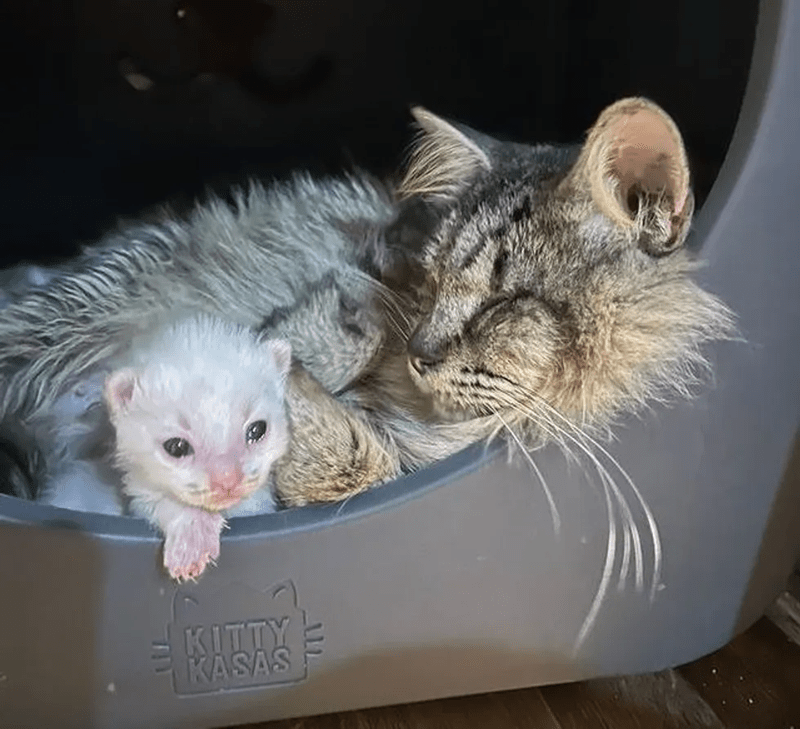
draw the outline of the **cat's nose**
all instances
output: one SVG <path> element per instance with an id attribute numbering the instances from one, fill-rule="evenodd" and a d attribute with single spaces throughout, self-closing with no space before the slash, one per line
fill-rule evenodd
<path id="1" fill-rule="evenodd" d="M 445 349 L 442 343 L 433 342 L 423 337 L 418 330 L 407 343 L 407 351 L 410 365 L 422 376 L 438 365 L 444 360 L 445 353 Z"/>

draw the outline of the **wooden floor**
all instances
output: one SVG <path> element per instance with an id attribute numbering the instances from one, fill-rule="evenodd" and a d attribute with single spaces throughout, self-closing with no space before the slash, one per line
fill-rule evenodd
<path id="1" fill-rule="evenodd" d="M 762 619 L 720 651 L 679 668 L 645 676 L 608 679 L 450 699 L 300 719 L 248 725 L 239 729 L 691 729 L 800 729 L 800 577 L 794 576 L 785 591 Z"/>

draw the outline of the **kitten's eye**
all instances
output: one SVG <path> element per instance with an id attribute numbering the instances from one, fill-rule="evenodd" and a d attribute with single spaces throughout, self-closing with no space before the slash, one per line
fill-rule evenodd
<path id="1" fill-rule="evenodd" d="M 172 457 L 177 458 L 183 458 L 193 454 L 194 450 L 190 443 L 186 439 L 175 437 L 167 440 L 162 444 L 166 453 Z"/>
<path id="2" fill-rule="evenodd" d="M 263 438 L 267 431 L 267 423 L 263 420 L 258 420 L 249 425 L 246 432 L 246 443 L 251 444 L 257 442 Z"/>

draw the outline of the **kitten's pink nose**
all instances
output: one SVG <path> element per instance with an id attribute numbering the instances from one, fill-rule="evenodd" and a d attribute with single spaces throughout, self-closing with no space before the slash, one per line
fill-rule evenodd
<path id="1" fill-rule="evenodd" d="M 212 492 L 216 492 L 226 494 L 232 494 L 239 488 L 243 480 L 243 474 L 241 470 L 237 465 L 223 468 L 212 470 L 210 474 L 211 488 Z"/>

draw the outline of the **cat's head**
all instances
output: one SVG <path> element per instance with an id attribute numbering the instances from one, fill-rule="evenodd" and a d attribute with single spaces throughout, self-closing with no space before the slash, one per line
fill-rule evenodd
<path id="1" fill-rule="evenodd" d="M 109 415 L 116 432 L 116 462 L 123 472 L 130 495 L 139 495 L 151 488 L 154 496 L 167 495 L 189 505 L 216 511 L 230 509 L 265 484 L 273 464 L 285 451 L 288 444 L 288 426 L 284 406 L 284 390 L 291 359 L 290 346 L 282 341 L 269 340 L 241 345 L 241 339 L 227 339 L 223 331 L 210 338 L 205 333 L 187 349 L 180 333 L 173 332 L 179 354 L 159 352 L 151 362 L 117 370 L 107 377 L 104 393 Z M 202 346 L 202 339 L 209 339 L 207 348 Z"/>
<path id="2" fill-rule="evenodd" d="M 422 130 L 399 193 L 442 204 L 443 216 L 421 253 L 426 278 L 420 291 L 420 322 L 408 340 L 408 369 L 415 384 L 431 397 L 439 414 L 453 419 L 496 413 L 543 422 L 545 412 L 553 423 L 564 417 L 575 426 L 605 425 L 617 413 L 672 390 L 685 391 L 703 362 L 699 345 L 730 332 L 731 315 L 721 302 L 698 287 L 689 276 L 696 267 L 683 247 L 694 208 L 685 149 L 679 131 L 668 115 L 651 101 L 633 97 L 611 105 L 600 116 L 582 147 L 532 146 L 501 142 L 441 119 L 421 108 L 413 111 Z"/>

